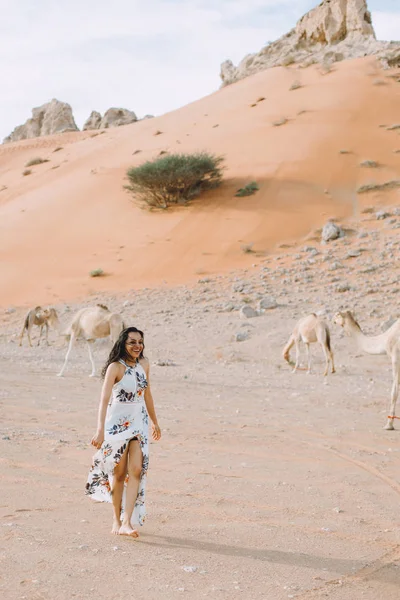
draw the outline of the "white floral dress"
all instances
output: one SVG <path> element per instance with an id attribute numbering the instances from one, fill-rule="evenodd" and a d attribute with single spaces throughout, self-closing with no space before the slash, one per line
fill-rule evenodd
<path id="1" fill-rule="evenodd" d="M 131 521 L 132 525 L 143 524 L 145 517 L 145 485 L 149 459 L 148 428 L 149 419 L 144 399 L 144 394 L 147 384 L 146 374 L 139 362 L 133 367 L 128 366 L 124 361 L 118 361 L 125 366 L 125 373 L 121 380 L 113 386 L 111 399 L 106 414 L 104 441 L 101 447 L 94 456 L 86 487 L 86 494 L 96 501 L 112 502 L 111 493 L 114 470 L 120 461 L 130 441 L 134 439 L 138 439 L 142 451 L 143 461 L 138 493 Z M 122 500 L 122 511 L 125 503 L 125 489 Z M 128 479 L 127 475 L 125 487 Z"/>

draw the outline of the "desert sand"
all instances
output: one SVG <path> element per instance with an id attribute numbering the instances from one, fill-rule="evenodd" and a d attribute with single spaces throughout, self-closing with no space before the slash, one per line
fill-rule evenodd
<path id="1" fill-rule="evenodd" d="M 355 195 L 359 184 L 399 179 L 399 131 L 386 129 L 398 121 L 399 84 L 394 71 L 379 71 L 373 59 L 342 63 L 326 75 L 313 69 L 278 68 L 253 76 L 174 113 L 95 136 L 79 133 L 18 143 L 1 148 L 0 225 L 1 279 L 0 348 L 2 368 L 0 444 L 2 469 L 0 596 L 6 600 L 41 600 L 159 598 L 265 599 L 398 600 L 400 581 L 399 475 L 400 425 L 392 432 L 384 431 L 392 380 L 388 357 L 363 355 L 330 319 L 341 308 L 353 309 L 367 335 L 381 332 L 390 317 L 398 318 L 400 201 L 397 190 Z M 48 303 L 56 308 L 64 327 L 76 309 L 101 301 L 122 314 L 126 322 L 143 328 L 152 372 L 152 386 L 163 437 L 151 445 L 147 497 L 148 518 L 138 541 L 110 535 L 111 505 L 94 503 L 83 494 L 93 452 L 89 442 L 94 432 L 101 381 L 89 378 L 90 366 L 85 345 L 78 344 L 63 379 L 56 377 L 67 349 L 63 338 L 51 330 L 50 346 L 18 347 L 18 337 L 27 307 Z M 126 169 L 165 150 L 212 150 L 226 155 L 227 180 L 223 187 L 189 206 L 162 213 L 144 211 L 134 205 L 122 187 Z M 298 317 L 320 310 L 330 324 L 337 371 L 324 386 L 321 349 L 312 345 L 313 373 L 292 373 L 280 355 Z M 347 235 L 324 246 L 319 228 L 334 216 Z M 250 319 L 240 319 L 241 306 L 257 307 L 264 296 L 276 298 L 277 307 Z M 260 192 L 249 198 L 233 198 L 234 191 L 250 179 L 260 182 Z M 51 159 L 23 178 L 24 163 L 37 155 Z M 111 346 L 106 340 L 95 342 L 95 358 L 99 369 Z M 99 266 L 110 275 L 90 280 L 88 272 Z M 367 158 L 382 165 L 372 170 L 358 166 Z M 287 116 L 288 124 L 273 128 L 272 121 Z M 240 246 L 252 243 L 254 252 L 245 254 Z M 294 80 L 301 80 L 302 88 L 288 91 Z"/>

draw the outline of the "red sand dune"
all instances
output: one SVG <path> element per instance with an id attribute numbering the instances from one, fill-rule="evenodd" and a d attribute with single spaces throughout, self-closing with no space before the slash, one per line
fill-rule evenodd
<path id="1" fill-rule="evenodd" d="M 359 185 L 373 180 L 382 182 L 399 177 L 400 154 L 394 152 L 400 145 L 399 131 L 389 131 L 384 127 L 399 122 L 400 87 L 392 71 L 382 71 L 372 57 L 335 65 L 333 71 L 324 75 L 319 69 L 275 68 L 250 77 L 183 108 L 158 118 L 107 131 L 94 137 L 92 132 L 71 133 L 5 145 L 0 148 L 0 191 L 0 219 L 1 305 L 6 306 L 12 303 L 26 305 L 77 298 L 91 291 L 111 290 L 118 291 L 166 282 L 170 284 L 185 282 L 209 274 L 250 265 L 280 243 L 304 237 L 331 216 L 341 218 L 352 214 L 358 205 L 393 202 L 395 192 L 358 196 L 355 191 Z M 123 187 L 127 168 L 157 156 L 162 150 L 185 152 L 204 150 L 224 155 L 226 159 L 225 183 L 222 187 L 187 206 L 163 212 L 148 212 L 135 205 Z M 251 180 L 257 180 L 261 189 L 255 196 L 234 198 L 235 190 Z M 51 161 L 32 168 L 32 175 L 22 176 L 27 161 L 38 156 Z M 367 159 L 378 161 L 382 166 L 378 169 L 359 168 L 360 162 Z M 93 279 L 88 273 L 94 268 L 102 268 L 109 276 Z M 259 256 L 243 254 L 241 246 L 250 242 Z M 276 128 L 271 123 L 283 117 L 289 119 L 287 124 Z M 302 86 L 299 90 L 289 91 L 291 84 L 298 79 Z M 350 150 L 351 154 L 341 154 L 340 149 Z"/>

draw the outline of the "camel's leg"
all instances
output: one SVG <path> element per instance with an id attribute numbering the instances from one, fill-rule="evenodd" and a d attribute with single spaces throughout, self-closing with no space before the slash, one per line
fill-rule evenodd
<path id="1" fill-rule="evenodd" d="M 30 334 L 32 327 L 32 323 L 29 322 L 27 328 L 27 334 L 30 346 L 31 348 L 32 346 L 32 344 Z"/>
<path id="2" fill-rule="evenodd" d="M 44 325 L 40 325 L 40 331 L 39 338 L 37 344 L 38 347 L 40 345 L 40 341 L 42 336 L 42 333 Z"/>
<path id="3" fill-rule="evenodd" d="M 47 346 L 49 346 L 48 337 L 49 326 L 47 321 L 45 322 L 46 332 L 46 342 Z"/>
<path id="4" fill-rule="evenodd" d="M 90 359 L 92 367 L 92 371 L 90 375 L 88 376 L 92 377 L 95 377 L 96 374 L 95 365 L 91 348 L 91 344 L 88 340 L 87 342 L 87 345 Z"/>
<path id="5" fill-rule="evenodd" d="M 295 336 L 291 335 L 288 342 L 285 347 L 282 354 L 284 359 L 285 360 L 290 364 L 291 364 L 290 357 L 290 351 L 293 346 L 295 343 L 294 337 Z"/>
<path id="6" fill-rule="evenodd" d="M 300 362 L 300 341 L 299 339 L 295 339 L 296 358 L 295 366 L 292 372 L 295 373 L 297 370 L 299 366 Z"/>
<path id="7" fill-rule="evenodd" d="M 391 402 L 389 418 L 385 427 L 386 430 L 393 430 L 394 426 L 395 408 L 399 392 L 400 374 L 400 349 L 398 350 L 395 349 L 392 358 L 393 383 L 392 387 L 391 396 Z"/>
<path id="8" fill-rule="evenodd" d="M 311 361 L 310 344 L 306 342 L 305 341 L 307 356 L 307 363 L 308 365 L 307 374 L 311 374 Z"/>
<path id="9" fill-rule="evenodd" d="M 334 356 L 332 350 L 329 351 L 331 362 L 331 367 L 332 365 L 331 372 L 333 373 L 337 372 L 336 371 L 334 364 Z"/>
<path id="10" fill-rule="evenodd" d="M 22 342 L 26 327 L 25 328 L 25 323 L 24 321 L 24 325 L 20 335 L 19 342 L 19 346 L 22 346 Z"/>
<path id="11" fill-rule="evenodd" d="M 75 337 L 73 333 L 71 333 L 70 341 L 63 366 L 61 370 L 57 375 L 61 377 L 63 374 L 65 370 L 68 360 L 71 350 L 75 340 Z"/>
<path id="12" fill-rule="evenodd" d="M 330 358 L 330 354 L 331 354 L 326 346 L 323 342 L 321 342 L 321 346 L 325 357 L 325 362 L 326 360 L 325 366 L 324 377 L 327 377 L 329 369 Z"/>

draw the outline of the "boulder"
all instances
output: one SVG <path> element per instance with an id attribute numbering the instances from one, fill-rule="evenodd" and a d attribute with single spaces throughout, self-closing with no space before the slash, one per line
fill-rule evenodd
<path id="1" fill-rule="evenodd" d="M 89 117 L 85 122 L 83 126 L 83 130 L 94 130 L 99 129 L 101 122 L 102 118 L 100 113 L 96 111 L 92 111 Z"/>
<path id="2" fill-rule="evenodd" d="M 109 108 L 106 112 L 101 120 L 100 128 L 116 127 L 129 124 L 138 121 L 136 114 L 134 112 L 127 109 L 119 108 Z"/>
<path id="3" fill-rule="evenodd" d="M 332 221 L 329 221 L 324 225 L 321 236 L 321 241 L 324 243 L 335 240 L 340 237 L 344 237 L 344 233 L 342 229 Z"/>
<path id="4" fill-rule="evenodd" d="M 45 104 L 32 110 L 32 118 L 28 119 L 24 125 L 17 126 L 10 135 L 4 139 L 4 143 L 61 133 L 68 131 L 78 131 L 72 112 L 71 106 L 54 98 L 51 102 Z"/>
<path id="5" fill-rule="evenodd" d="M 275 298 L 268 296 L 266 296 L 261 299 L 259 303 L 259 307 L 260 311 L 274 309 L 278 307 L 278 304 Z"/>
<path id="6" fill-rule="evenodd" d="M 249 305 L 245 305 L 241 307 L 240 312 L 240 318 L 253 318 L 258 316 L 258 314 L 256 310 L 250 306 Z"/>

